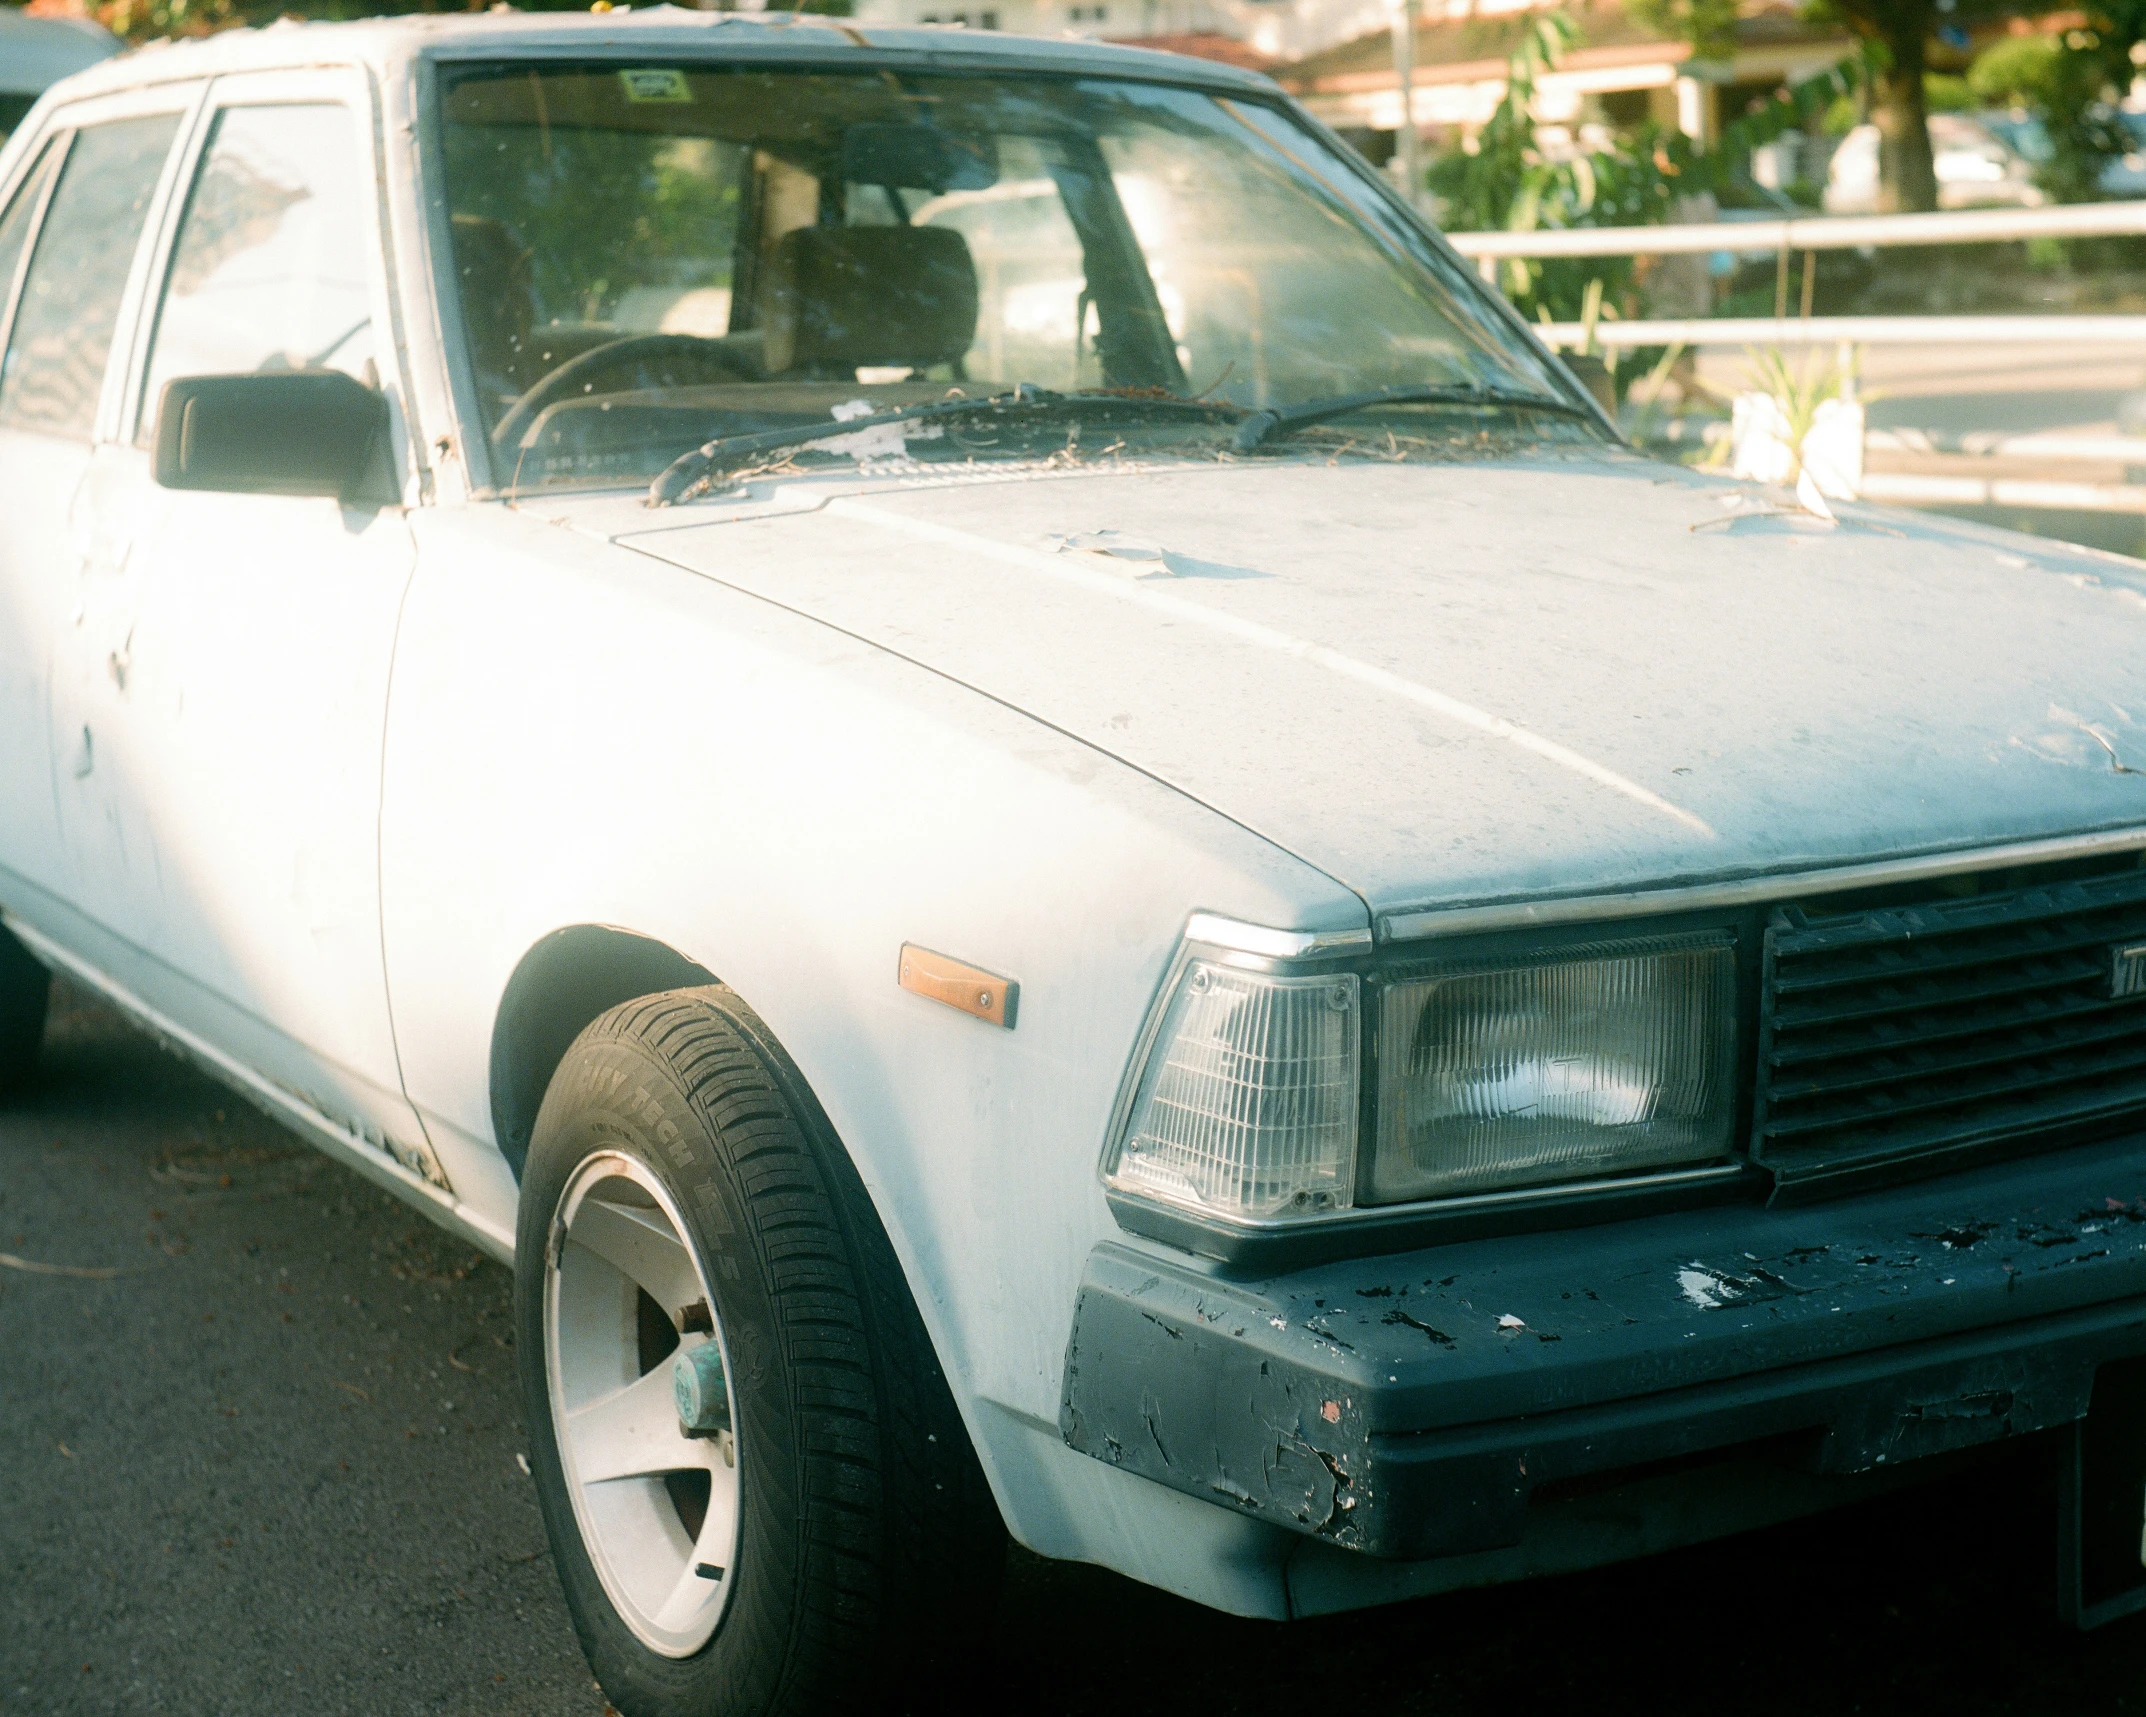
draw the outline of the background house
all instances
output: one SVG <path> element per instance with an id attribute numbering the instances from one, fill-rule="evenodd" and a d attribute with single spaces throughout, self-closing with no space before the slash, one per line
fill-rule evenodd
<path id="1" fill-rule="evenodd" d="M 1853 50 L 1844 30 L 1804 22 L 1790 5 L 1768 4 L 1749 10 L 1734 24 L 1734 53 L 1719 60 L 1699 60 L 1688 42 L 1665 37 L 1643 25 L 1614 0 L 1560 6 L 1581 28 L 1581 42 L 1539 81 L 1534 114 L 1545 127 L 1576 130 L 1592 122 L 1617 131 L 1649 121 L 1708 143 L 1723 125 L 1782 86 L 1824 72 Z M 1505 63 L 1538 0 L 1477 0 L 1473 5 L 1428 6 L 1414 33 L 1414 113 L 1418 129 L 1434 147 L 1461 146 L 1490 117 L 1505 93 Z M 1276 69 L 1275 75 L 1313 111 L 1380 159 L 1390 156 L 1402 113 L 1391 28 L 1382 21 L 1378 27 Z"/>
<path id="2" fill-rule="evenodd" d="M 864 25 L 950 24 L 1046 36 L 1070 35 L 1129 42 L 1261 67 L 1303 56 L 1383 27 L 1385 0 L 857 0 L 853 16 Z"/>

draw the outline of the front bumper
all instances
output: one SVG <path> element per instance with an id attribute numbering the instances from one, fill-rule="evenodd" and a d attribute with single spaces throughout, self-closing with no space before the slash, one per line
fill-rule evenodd
<path id="1" fill-rule="evenodd" d="M 1481 1240 L 1248 1281 L 1229 1279 L 1158 1247 L 1105 1242 L 1089 1257 L 1066 1361 L 1060 1431 L 1073 1448 L 1204 1499 L 1372 1556 L 1421 1560 L 1520 1544 L 1531 1499 L 1544 1488 L 1762 1444 L 1765 1457 L 1816 1474 L 1861 1474 L 2083 1419 L 2100 1366 L 2146 1352 L 2146 1134 L 1829 1204 L 1788 1210 L 1723 1206 L 1589 1228 Z"/>

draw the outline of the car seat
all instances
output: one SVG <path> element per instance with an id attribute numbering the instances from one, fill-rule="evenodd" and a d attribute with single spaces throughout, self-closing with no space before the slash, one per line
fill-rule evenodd
<path id="1" fill-rule="evenodd" d="M 767 373 L 821 379 L 848 378 L 864 366 L 922 370 L 937 364 L 958 365 L 975 338 L 979 304 L 977 272 L 964 236 L 946 227 L 806 227 L 784 234 L 773 255 L 761 304 Z"/>

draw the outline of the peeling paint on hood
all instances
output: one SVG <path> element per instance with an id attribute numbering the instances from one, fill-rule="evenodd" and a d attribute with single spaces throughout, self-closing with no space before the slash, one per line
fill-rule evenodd
<path id="1" fill-rule="evenodd" d="M 1836 525 L 1758 516 L 1759 491 L 1634 458 L 1449 465 L 1272 461 L 1063 475 L 1048 481 L 808 478 L 651 521 L 626 503 L 581 503 L 568 522 L 837 626 L 1026 711 L 1175 786 L 1356 888 L 1380 913 L 1699 881 L 2146 823 L 2146 565 L 1925 516 L 1842 504 Z M 1088 544 L 1134 545 L 1137 558 L 1103 556 Z"/>

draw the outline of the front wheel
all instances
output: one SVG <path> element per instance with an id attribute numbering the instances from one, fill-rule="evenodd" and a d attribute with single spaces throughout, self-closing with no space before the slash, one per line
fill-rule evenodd
<path id="1" fill-rule="evenodd" d="M 853 1168 L 778 1045 L 731 991 L 714 986 L 629 1002 L 590 1025 L 560 1063 L 537 1121 L 524 1177 L 517 1248 L 517 1346 L 539 1498 L 570 1611 L 597 1679 L 625 1717 L 842 1713 L 904 1703 L 905 1691 L 941 1693 L 991 1604 L 1004 1545 L 996 1513 L 899 1267 Z"/>

